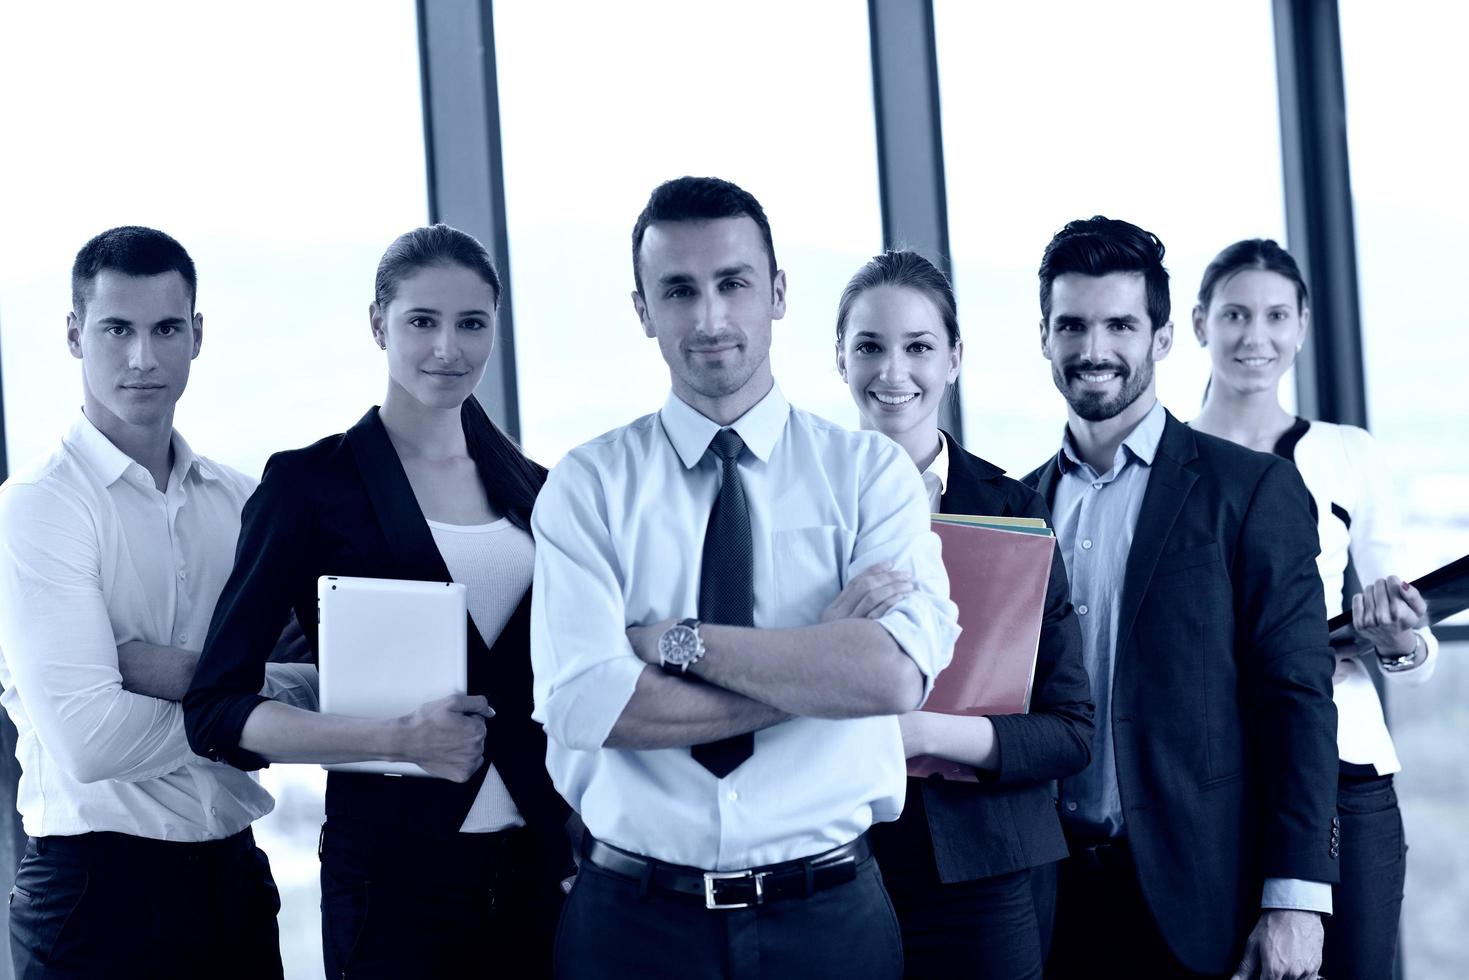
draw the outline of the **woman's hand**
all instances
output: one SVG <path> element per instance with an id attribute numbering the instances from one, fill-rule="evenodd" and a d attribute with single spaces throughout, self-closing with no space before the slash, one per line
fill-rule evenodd
<path id="1" fill-rule="evenodd" d="M 873 566 L 851 580 L 823 611 L 819 620 L 822 624 L 844 619 L 857 618 L 878 619 L 904 598 L 913 591 L 912 577 L 908 572 L 892 569 L 889 565 L 881 563 Z"/>
<path id="2" fill-rule="evenodd" d="M 1372 583 L 1352 598 L 1352 613 L 1353 625 L 1358 634 L 1369 641 L 1382 656 L 1400 656 L 1414 652 L 1417 638 L 1413 630 L 1427 611 L 1426 603 L 1417 589 L 1397 576 L 1389 576 Z"/>
<path id="3" fill-rule="evenodd" d="M 483 761 L 486 719 L 493 717 L 495 713 L 483 696 L 453 695 L 424 704 L 412 713 L 402 718 L 403 758 L 424 768 L 429 774 L 460 783 L 466 782 L 479 768 Z"/>

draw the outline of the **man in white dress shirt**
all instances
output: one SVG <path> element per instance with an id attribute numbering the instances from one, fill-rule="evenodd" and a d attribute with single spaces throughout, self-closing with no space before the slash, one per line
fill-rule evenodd
<path id="1" fill-rule="evenodd" d="M 873 822 L 895 819 L 904 801 L 905 765 L 896 715 L 916 707 L 950 657 L 958 629 L 921 479 L 898 447 L 877 433 L 851 432 L 789 406 L 774 383 L 768 358 L 772 323 L 785 313 L 785 273 L 776 269 L 768 222 L 754 197 L 724 180 L 685 177 L 657 187 L 634 229 L 635 310 L 670 368 L 672 391 L 662 410 L 574 449 L 551 474 L 532 515 L 537 551 L 532 620 L 536 713 L 549 735 L 547 765 L 556 786 L 586 823 L 581 870 L 561 922 L 556 972 L 565 977 L 900 976 L 902 956 L 897 927 L 863 834 Z"/>
<path id="2" fill-rule="evenodd" d="M 16 473 L 0 490 L 0 698 L 19 730 L 16 752 L 23 769 L 16 800 L 30 839 L 10 897 L 11 946 L 16 976 L 268 977 L 282 974 L 275 919 L 279 902 L 266 857 L 254 844 L 249 825 L 274 803 L 250 774 L 193 755 L 186 742 L 179 699 L 186 690 L 220 590 L 230 571 L 242 508 L 256 481 L 194 453 L 171 424 L 202 339 L 202 318 L 194 310 L 196 278 L 192 261 L 177 241 L 151 228 L 123 227 L 104 232 L 83 246 L 73 268 L 73 312 L 67 317 L 67 343 L 84 368 L 83 413 L 51 456 Z M 279 663 L 271 669 L 267 688 L 302 705 L 315 706 L 314 668 Z"/>

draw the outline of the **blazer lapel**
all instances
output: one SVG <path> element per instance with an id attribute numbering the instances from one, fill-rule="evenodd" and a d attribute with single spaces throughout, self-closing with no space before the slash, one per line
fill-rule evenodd
<path id="1" fill-rule="evenodd" d="M 1054 455 L 1035 472 L 1036 478 L 1035 488 L 1046 504 L 1047 508 L 1054 508 L 1055 493 L 1060 477 L 1058 455 Z"/>
<path id="2" fill-rule="evenodd" d="M 1125 571 L 1117 636 L 1117 650 L 1124 649 L 1156 564 L 1190 490 L 1199 477 L 1184 465 L 1198 457 L 1193 433 L 1169 413 L 1149 477 L 1147 489 L 1141 506 Z"/>
<path id="3" fill-rule="evenodd" d="M 946 433 L 942 433 L 948 444 L 949 456 L 949 469 L 945 489 L 940 502 L 941 513 L 992 516 L 1010 516 L 1008 502 L 995 483 L 995 478 L 1002 475 L 1004 471 L 990 463 L 967 452 Z"/>
<path id="4" fill-rule="evenodd" d="M 373 408 L 346 433 L 366 490 L 399 577 L 412 580 L 443 582 L 453 579 L 437 547 L 397 454 L 379 418 L 377 408 Z M 473 693 L 487 693 L 495 688 L 489 673 L 491 658 L 488 650 L 471 616 L 468 623 L 468 690 Z"/>
<path id="5" fill-rule="evenodd" d="M 378 410 L 373 407 L 347 434 L 363 483 L 396 568 L 400 570 L 400 578 L 427 581 L 449 581 L 451 577 L 436 546 L 399 458 L 378 415 Z"/>

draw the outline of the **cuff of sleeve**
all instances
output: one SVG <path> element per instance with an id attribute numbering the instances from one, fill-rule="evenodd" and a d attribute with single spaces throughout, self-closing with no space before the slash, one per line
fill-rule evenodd
<path id="1" fill-rule="evenodd" d="M 545 725 L 546 735 L 571 750 L 596 751 L 601 748 L 633 695 L 640 675 L 645 667 L 643 662 L 630 653 L 602 661 L 568 681 L 555 686 L 543 707 L 534 716 Z"/>
<path id="2" fill-rule="evenodd" d="M 211 732 L 210 742 L 201 754 L 214 761 L 223 762 L 245 771 L 253 771 L 268 767 L 269 761 L 263 757 L 240 747 L 239 742 L 245 722 L 258 705 L 270 699 L 258 694 L 240 696 L 220 708 Z"/>
<path id="3" fill-rule="evenodd" d="M 1261 904 L 1261 909 L 1286 909 L 1315 912 L 1325 915 L 1332 915 L 1332 886 L 1328 883 L 1298 879 L 1268 878 L 1264 883 Z"/>
<path id="4" fill-rule="evenodd" d="M 957 609 L 951 601 L 914 595 L 901 602 L 877 620 L 890 635 L 908 657 L 913 660 L 923 677 L 923 701 L 930 695 L 935 678 L 952 659 L 954 644 L 960 633 L 957 623 Z M 941 602 L 947 609 L 927 608 L 920 604 Z"/>

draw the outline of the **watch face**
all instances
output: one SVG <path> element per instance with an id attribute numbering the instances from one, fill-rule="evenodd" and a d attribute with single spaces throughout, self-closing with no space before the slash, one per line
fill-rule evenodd
<path id="1" fill-rule="evenodd" d="M 663 661 L 668 664 L 681 665 L 690 663 L 697 659 L 699 652 L 699 638 L 696 630 L 679 623 L 665 631 L 659 642 L 659 651 Z"/>

